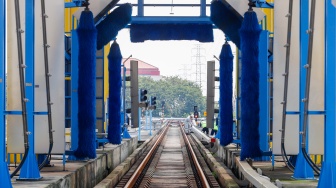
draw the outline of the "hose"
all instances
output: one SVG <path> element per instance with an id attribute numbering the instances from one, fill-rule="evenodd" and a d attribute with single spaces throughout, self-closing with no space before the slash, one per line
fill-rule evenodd
<path id="1" fill-rule="evenodd" d="M 47 16 L 45 10 L 45 0 L 41 0 L 41 6 L 42 20 L 43 40 L 44 57 L 45 73 L 46 90 L 47 108 L 48 122 L 49 142 L 49 149 L 46 157 L 43 162 L 39 165 L 39 169 L 41 170 L 47 163 L 50 159 L 51 157 L 51 153 L 53 146 L 53 137 L 52 120 L 51 107 L 52 103 L 51 101 L 50 82 L 50 78 L 51 74 L 49 72 L 48 52 L 48 50 L 49 46 L 50 47 L 47 42 L 46 21 Z"/>
<path id="2" fill-rule="evenodd" d="M 10 176 L 11 178 L 15 176 L 22 166 L 26 160 L 28 154 L 29 148 L 28 131 L 27 114 L 26 103 L 28 100 L 26 99 L 25 86 L 24 70 L 25 66 L 23 61 L 22 44 L 22 39 L 21 35 L 23 32 L 22 28 L 21 30 L 20 15 L 20 9 L 19 0 L 14 1 L 15 5 L 15 9 L 16 29 L 17 37 L 18 57 L 19 70 L 20 84 L 21 101 L 22 115 L 23 128 L 24 144 L 24 155 L 19 165 L 13 172 Z"/>
<path id="3" fill-rule="evenodd" d="M 305 97 L 302 101 L 304 102 L 304 114 L 303 123 L 302 140 L 301 147 L 305 158 L 308 163 L 318 175 L 320 170 L 320 169 L 311 159 L 307 153 L 306 146 L 307 139 L 305 138 L 307 137 L 308 119 L 309 98 L 310 90 L 311 72 L 312 62 L 313 42 L 314 36 L 314 32 L 315 14 L 316 0 L 311 0 L 311 9 L 310 14 L 311 12 L 310 19 L 310 27 L 308 31 L 309 37 L 308 50 L 308 54 L 307 63 L 304 67 L 307 69 L 306 78 L 305 93 Z"/>
<path id="4" fill-rule="evenodd" d="M 285 140 L 286 120 L 287 102 L 288 92 L 289 72 L 290 51 L 291 33 L 292 21 L 293 1 L 294 0 L 290 0 L 289 3 L 289 12 L 287 15 L 288 19 L 287 36 L 287 42 L 285 46 L 286 48 L 286 57 L 285 68 L 285 72 L 283 75 L 285 79 L 284 82 L 284 91 L 282 105 L 283 105 L 282 116 L 282 127 L 280 131 L 281 131 L 281 155 L 286 165 L 289 170 L 294 171 L 294 167 L 290 162 L 286 153 L 285 146 Z"/>

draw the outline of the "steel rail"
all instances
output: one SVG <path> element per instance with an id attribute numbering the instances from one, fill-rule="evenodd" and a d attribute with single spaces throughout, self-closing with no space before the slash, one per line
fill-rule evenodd
<path id="1" fill-rule="evenodd" d="M 210 186 L 206 177 L 199 163 L 195 153 L 193 150 L 191 145 L 185 133 L 185 132 L 182 127 L 180 123 L 180 130 L 181 128 L 182 135 L 184 139 L 186 144 L 190 150 L 190 153 L 195 166 L 201 181 L 202 185 L 202 187 L 206 188 L 210 188 Z"/>
<path id="2" fill-rule="evenodd" d="M 130 178 L 129 180 L 124 187 L 128 188 L 129 187 L 134 187 L 135 184 L 143 170 L 153 154 L 155 154 L 155 150 L 158 145 L 160 144 L 166 133 L 169 127 L 169 123 L 168 122 L 165 128 L 156 141 L 153 146 L 150 150 L 148 154 L 141 163 Z"/>

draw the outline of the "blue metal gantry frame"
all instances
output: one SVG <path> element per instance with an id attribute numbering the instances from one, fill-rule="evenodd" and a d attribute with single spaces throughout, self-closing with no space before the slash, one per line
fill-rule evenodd
<path id="1" fill-rule="evenodd" d="M 336 99 L 336 82 L 335 84 L 336 76 L 336 68 L 335 64 L 336 60 L 336 38 L 335 34 L 336 26 L 336 9 L 334 5 L 332 5 L 332 0 L 325 0 L 325 5 L 326 9 L 325 16 L 325 68 L 326 66 L 325 77 L 326 81 L 325 85 L 326 90 L 325 95 L 326 101 L 325 105 L 326 111 L 325 126 L 324 155 L 325 159 L 322 165 L 322 167 L 318 185 L 319 188 L 329 187 L 332 188 L 336 188 L 336 178 L 335 174 L 336 162 L 336 150 L 335 146 L 336 142 L 336 127 L 335 129 L 336 121 Z"/>
<path id="2" fill-rule="evenodd" d="M 206 15 L 206 6 L 207 8 L 206 0 L 200 0 L 200 4 L 173 4 L 175 6 L 181 7 L 200 6 L 200 17 L 191 17 L 185 16 L 181 17 L 177 16 L 173 17 L 159 16 L 144 16 L 144 6 L 172 6 L 172 4 L 144 4 L 144 0 L 138 0 L 138 4 L 132 4 L 137 7 L 138 12 L 138 16 L 133 16 L 132 21 L 137 23 L 154 22 L 191 22 L 195 23 L 206 22 L 210 22 L 210 19 Z M 261 117 L 268 117 L 267 119 L 265 118 L 265 122 L 261 122 L 262 125 L 260 129 L 261 140 L 260 142 L 262 151 L 268 151 L 269 148 L 268 143 L 269 121 L 269 104 L 268 100 L 265 100 L 260 100 L 262 107 L 262 112 Z M 260 66 L 263 76 L 267 77 L 268 73 L 268 60 L 267 56 L 268 32 L 264 36 L 261 46 L 266 49 L 265 53 L 259 54 L 264 57 L 261 61 L 266 63 L 261 64 L 266 66 Z M 262 85 L 267 85 L 266 88 L 260 87 L 261 89 L 260 93 L 266 95 L 267 99 L 269 98 L 268 91 L 268 78 L 264 78 Z M 256 6 L 259 8 L 274 8 L 268 5 L 266 6 L 260 6 L 266 3 L 261 0 L 256 2 Z M 78 6 L 81 4 L 80 1 L 73 2 L 71 2 L 72 6 L 67 2 L 65 6 L 67 8 L 75 5 Z M 72 96 L 72 105 L 79 105 L 74 103 L 75 96 Z M 72 75 L 71 80 L 72 84 L 75 82 L 74 75 Z M 72 138 L 77 133 L 72 128 Z M 72 144 L 72 150 L 77 148 L 76 144 Z M 72 91 L 76 91 L 73 84 Z M 72 106 L 72 111 L 73 110 L 77 107 Z M 77 113 L 72 112 L 72 119 L 73 115 Z M 72 139 L 72 140 L 72 142 L 77 141 Z M 72 49 L 75 49 L 73 45 Z M 72 126 L 76 126 L 74 123 Z M 140 140 L 140 133 L 139 138 Z"/>
<path id="3" fill-rule="evenodd" d="M 78 145 L 78 120 L 77 122 L 78 116 L 77 118 L 78 112 L 78 52 L 79 46 L 78 48 L 78 43 L 73 41 L 78 41 L 77 31 L 73 30 L 71 32 L 71 37 L 73 42 L 71 44 L 71 150 L 73 151 L 77 149 Z M 71 160 L 77 159 L 73 156 L 71 155 L 69 156 Z"/>
<path id="4" fill-rule="evenodd" d="M 259 100 L 260 110 L 259 115 L 260 113 L 259 130 L 260 140 L 259 142 L 260 148 L 263 152 L 263 155 L 262 160 L 264 161 L 269 160 L 269 157 L 265 156 L 266 155 L 270 155 L 269 148 L 269 125 L 270 120 L 269 122 L 270 115 L 269 114 L 270 110 L 269 97 L 270 99 L 269 90 L 269 68 L 268 51 L 269 33 L 267 30 L 263 30 L 260 35 L 259 44 Z"/>
<path id="5" fill-rule="evenodd" d="M 35 50 L 35 0 L 26 0 L 26 11 L 25 15 L 26 15 L 25 19 L 26 23 L 25 36 L 25 57 L 26 63 L 25 74 L 26 98 L 28 99 L 27 106 L 27 117 L 29 137 L 29 150 L 27 158 L 20 171 L 19 180 L 38 180 L 42 178 L 40 174 L 37 162 L 35 155 L 35 142 L 34 137 L 35 133 L 34 126 L 34 84 Z"/>
<path id="6" fill-rule="evenodd" d="M 210 22 L 210 19 L 206 15 L 206 6 L 210 6 L 206 4 L 206 0 L 200 0 L 200 4 L 174 4 L 174 6 L 184 7 L 199 6 L 200 8 L 200 17 L 189 17 L 191 16 L 176 17 L 144 16 L 144 6 L 172 6 L 172 4 L 145 4 L 143 0 L 138 0 L 138 4 L 132 4 L 137 7 L 138 11 L 138 16 L 133 16 L 132 20 L 137 23 L 142 22 L 156 22 L 154 21 L 160 22 L 164 21 L 169 22 Z M 76 42 L 72 42 L 72 47 L 71 46 L 72 51 L 71 58 L 71 96 L 66 96 L 71 99 L 71 151 L 66 153 L 71 154 L 78 146 L 78 121 L 72 121 L 78 117 L 76 115 L 78 110 L 78 95 L 77 91 L 78 87 L 78 73 L 73 72 L 77 70 L 78 64 L 77 56 L 78 52 L 78 46 Z M 84 0 L 72 0 L 74 1 L 65 3 L 65 8 L 69 8 L 81 6 L 81 5 Z M 76 41 L 77 39 L 76 32 L 71 32 L 72 41 Z M 77 160 L 71 156 L 70 159 L 73 160 Z M 106 139 L 102 139 L 102 143 L 106 141 Z M 139 134 L 139 140 L 140 138 L 140 132 Z"/>
<path id="7" fill-rule="evenodd" d="M 300 92 L 299 96 L 302 100 L 305 96 L 305 92 L 306 72 L 307 72 L 304 66 L 307 62 L 308 52 L 308 35 L 306 31 L 309 27 L 309 0 L 300 0 L 300 70 L 299 77 L 300 82 L 299 86 L 300 90 L 298 91 Z M 293 177 L 297 179 L 310 179 L 314 178 L 313 170 L 304 158 L 301 148 L 302 136 L 300 133 L 299 144 L 299 152 L 297 160 Z M 299 132 L 303 131 L 304 104 L 305 103 L 300 101 L 299 112 L 298 111 L 299 119 Z M 307 138 L 308 141 L 308 135 Z M 307 145 L 308 147 L 308 142 Z"/>
<path id="8" fill-rule="evenodd" d="M 6 72 L 5 74 L 6 66 L 5 64 L 6 60 L 6 47 L 5 49 L 6 43 L 6 1 L 4 0 L 0 0 L 0 27 L 1 25 L 0 34 L 0 92 L 1 96 L 0 107 L 0 172 L 1 176 L 0 177 L 0 181 L 3 187 L 6 188 L 11 188 L 12 186 L 9 173 L 8 167 L 6 161 L 6 130 L 5 113 L 4 115 L 5 109 L 5 86 Z"/>
<path id="9" fill-rule="evenodd" d="M 105 67 L 105 52 L 103 47 L 101 50 L 97 50 L 96 61 L 96 70 L 97 68 L 96 75 L 96 86 L 97 84 L 96 91 L 96 128 L 99 133 L 99 128 L 100 126 L 102 135 L 97 135 L 96 142 L 97 148 L 102 142 L 102 144 L 110 142 L 107 140 L 108 126 L 106 123 L 106 129 L 104 126 L 104 122 L 107 123 L 107 121 L 105 121 L 105 103 L 104 99 L 105 81 L 105 77 L 104 73 Z M 106 100 L 106 104 L 108 104 L 107 102 Z M 101 108 L 100 110 L 97 108 Z"/>
<path id="10" fill-rule="evenodd" d="M 72 0 L 72 2 L 66 2 L 65 4 L 65 8 L 72 8 L 81 6 L 84 1 L 85 3 L 85 0 Z"/>

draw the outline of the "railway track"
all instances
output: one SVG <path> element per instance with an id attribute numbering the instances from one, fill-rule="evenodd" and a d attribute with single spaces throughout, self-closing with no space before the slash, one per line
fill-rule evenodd
<path id="1" fill-rule="evenodd" d="M 153 144 L 139 159 L 135 164 L 121 180 L 116 187 L 194 187 L 220 187 L 216 180 L 207 166 L 204 160 L 200 159 L 200 155 L 198 151 L 192 149 L 196 148 L 191 138 L 185 134 L 179 122 L 170 122 L 156 138 Z"/>

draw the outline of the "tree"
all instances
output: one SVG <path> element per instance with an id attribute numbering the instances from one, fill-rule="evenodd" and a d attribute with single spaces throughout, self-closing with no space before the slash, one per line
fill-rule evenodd
<path id="1" fill-rule="evenodd" d="M 153 116 L 157 118 L 162 110 L 161 101 L 165 101 L 164 110 L 165 117 L 185 117 L 192 114 L 194 109 L 193 108 L 194 106 L 198 106 L 199 112 L 205 111 L 205 98 L 202 94 L 201 87 L 194 82 L 184 79 L 182 79 L 176 76 L 169 77 L 164 77 L 159 80 L 154 80 L 150 77 L 139 77 L 139 88 L 147 89 L 148 91 L 147 96 L 155 96 L 157 99 L 157 109 L 153 111 Z"/>

